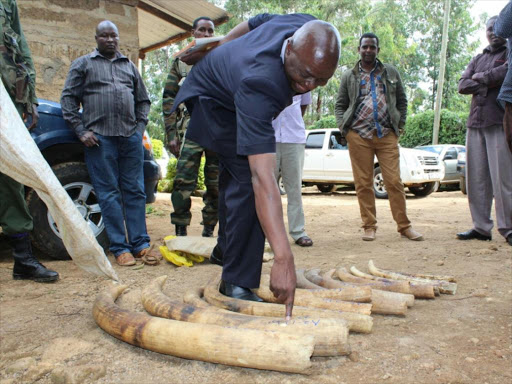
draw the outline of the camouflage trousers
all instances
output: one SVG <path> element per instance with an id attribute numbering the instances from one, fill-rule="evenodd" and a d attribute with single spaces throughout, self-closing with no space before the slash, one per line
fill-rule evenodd
<path id="1" fill-rule="evenodd" d="M 185 138 L 177 165 L 177 172 L 174 181 L 171 199 L 174 210 L 171 214 L 171 223 L 175 225 L 190 225 L 191 217 L 190 209 L 191 207 L 191 196 L 194 192 L 196 188 L 198 175 L 202 156 L 204 151 L 206 160 L 204 168 L 204 176 L 206 192 L 203 196 L 204 207 L 202 210 L 203 225 L 216 225 L 218 221 L 218 159 L 215 153 L 204 148 L 189 139 Z"/>

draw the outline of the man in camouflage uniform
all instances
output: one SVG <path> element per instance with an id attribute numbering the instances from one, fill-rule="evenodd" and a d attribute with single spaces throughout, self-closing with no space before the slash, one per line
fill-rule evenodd
<path id="1" fill-rule="evenodd" d="M 183 138 L 189 122 L 189 115 L 184 105 L 180 106 L 175 113 L 170 114 L 176 95 L 192 67 L 184 63 L 177 57 L 173 62 L 164 88 L 162 105 L 166 134 L 166 144 L 173 155 L 179 158 L 171 199 L 174 210 L 171 214 L 171 223 L 176 226 L 176 236 L 187 236 L 187 228 L 191 220 L 191 195 L 196 189 L 198 175 L 203 152 L 206 158 L 204 173 L 206 192 L 203 196 L 204 207 L 202 211 L 204 229 L 202 233 L 202 237 L 212 237 L 215 226 L 218 220 L 218 159 L 214 152 L 207 150 L 191 140 Z M 200 17 L 194 21 L 192 32 L 194 38 L 212 37 L 214 31 L 214 25 L 211 19 L 207 17 Z"/>
<path id="2" fill-rule="evenodd" d="M 2 81 L 17 110 L 24 119 L 31 115 L 29 130 L 35 127 L 38 121 L 37 102 L 35 91 L 35 69 L 27 43 L 20 24 L 16 0 L 0 0 L 0 73 Z M 59 276 L 57 272 L 48 269 L 38 262 L 32 252 L 29 233 L 33 228 L 33 222 L 25 201 L 24 186 L 4 174 L 0 173 L 0 226 L 13 250 L 14 263 L 13 274 L 13 279 L 29 279 L 38 282 L 52 282 L 58 280 Z"/>

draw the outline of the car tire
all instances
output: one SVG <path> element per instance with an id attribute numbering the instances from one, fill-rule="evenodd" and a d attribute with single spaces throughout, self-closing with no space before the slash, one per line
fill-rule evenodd
<path id="1" fill-rule="evenodd" d="M 373 185 L 374 189 L 375 197 L 381 199 L 387 199 L 388 195 L 385 187 L 381 169 L 380 167 L 376 167 L 374 170 L 374 174 Z"/>
<path id="2" fill-rule="evenodd" d="M 109 243 L 98 202 L 92 186 L 86 165 L 81 162 L 68 162 L 53 166 L 52 169 L 57 178 L 68 193 L 82 215 L 88 222 L 90 227 L 93 231 L 99 244 L 105 249 L 108 247 Z M 32 241 L 35 247 L 52 258 L 60 260 L 68 260 L 70 257 L 61 239 L 58 229 L 45 204 L 33 189 L 27 194 L 27 204 L 30 212 L 33 218 L 34 228 L 32 232 Z"/>
<path id="3" fill-rule="evenodd" d="M 286 195 L 286 191 L 284 185 L 281 174 L 279 174 L 277 181 L 278 187 L 281 195 Z"/>
<path id="4" fill-rule="evenodd" d="M 460 180 L 459 185 L 461 192 L 465 195 L 467 195 L 466 181 L 465 177 L 461 177 Z"/>
<path id="5" fill-rule="evenodd" d="M 429 195 L 433 193 L 434 191 L 438 189 L 438 185 L 439 183 L 438 181 L 436 182 L 430 182 L 424 183 L 419 187 L 409 187 L 409 191 L 415 195 L 415 196 L 424 197 Z"/>
<path id="6" fill-rule="evenodd" d="M 325 193 L 330 193 L 335 191 L 336 189 L 336 185 L 334 184 L 329 184 L 323 183 L 321 184 L 316 184 L 316 185 L 320 192 Z"/>

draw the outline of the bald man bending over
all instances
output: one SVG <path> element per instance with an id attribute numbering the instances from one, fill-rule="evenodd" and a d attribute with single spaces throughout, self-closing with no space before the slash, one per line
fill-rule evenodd
<path id="1" fill-rule="evenodd" d="M 210 260 L 223 265 L 220 292 L 228 296 L 249 300 L 259 300 L 250 290 L 259 286 L 265 237 L 267 237 L 276 257 L 271 272 L 271 288 L 278 300 L 286 305 L 286 315 L 291 317 L 296 283 L 294 260 L 284 225 L 281 200 L 274 174 L 276 145 L 272 120 L 291 103 L 293 95 L 305 93 L 326 84 L 337 68 L 340 51 L 340 40 L 338 32 L 332 25 L 305 14 L 275 15 L 261 14 L 237 26 L 228 34 L 219 47 L 210 52 L 195 65 L 177 96 L 175 105 L 185 102 L 192 115 L 186 137 L 217 153 L 219 157 L 219 238 Z"/>

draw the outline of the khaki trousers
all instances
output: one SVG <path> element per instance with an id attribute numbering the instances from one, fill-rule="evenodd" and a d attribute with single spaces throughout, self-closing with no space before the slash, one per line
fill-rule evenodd
<path id="1" fill-rule="evenodd" d="M 350 130 L 346 136 L 349 151 L 361 216 L 363 223 L 362 227 L 376 229 L 377 225 L 374 188 L 373 190 L 374 166 L 374 156 L 377 156 L 378 162 L 381 169 L 393 218 L 397 224 L 397 232 L 402 232 L 411 226 L 406 213 L 406 202 L 404 188 L 400 176 L 400 159 L 397 135 L 392 132 L 379 139 L 375 134 L 372 139 L 362 139 L 354 130 Z"/>

